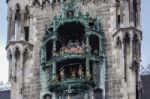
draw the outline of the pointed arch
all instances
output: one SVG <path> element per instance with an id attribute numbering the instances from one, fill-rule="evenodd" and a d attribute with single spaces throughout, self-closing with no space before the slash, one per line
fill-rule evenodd
<path id="1" fill-rule="evenodd" d="M 127 73 L 130 62 L 130 52 L 131 54 L 130 49 L 130 45 L 131 39 L 129 33 L 125 33 L 123 40 L 124 48 L 124 52 L 123 50 L 124 54 L 124 78 L 126 82 L 127 80 Z"/>
<path id="2" fill-rule="evenodd" d="M 135 33 L 133 37 L 133 45 L 132 43 L 133 47 L 133 59 L 137 59 L 137 61 L 140 57 L 140 43 L 138 35 Z"/>
<path id="3" fill-rule="evenodd" d="M 19 3 L 18 2 L 15 6 L 15 20 L 17 20 L 17 21 L 21 19 L 21 7 Z"/>
<path id="4" fill-rule="evenodd" d="M 115 43 L 116 53 L 115 52 L 116 60 L 117 68 L 121 68 L 121 64 L 122 56 L 122 43 L 120 38 L 119 35 L 116 39 Z"/>

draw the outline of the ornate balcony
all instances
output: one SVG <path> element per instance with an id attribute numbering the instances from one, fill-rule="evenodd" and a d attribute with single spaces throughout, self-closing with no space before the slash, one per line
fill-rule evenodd
<path id="1" fill-rule="evenodd" d="M 59 93 L 68 94 L 68 89 L 71 89 L 72 93 L 74 94 L 87 91 L 89 89 L 96 86 L 96 83 L 88 78 L 76 78 L 72 79 L 65 79 L 61 81 L 55 80 L 51 80 L 50 83 L 49 90 L 53 92 L 53 91 Z"/>

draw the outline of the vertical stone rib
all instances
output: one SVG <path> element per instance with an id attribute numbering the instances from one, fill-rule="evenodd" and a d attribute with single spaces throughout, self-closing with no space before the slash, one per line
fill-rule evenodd
<path id="1" fill-rule="evenodd" d="M 130 8 L 129 6 L 130 10 L 129 9 L 130 16 L 130 25 L 133 25 L 134 18 L 133 17 L 133 0 L 130 0 L 130 4 L 129 2 L 130 6 L 129 4 Z"/>
<path id="2" fill-rule="evenodd" d="M 14 78 L 16 75 L 16 65 L 15 67 L 16 63 L 15 54 L 14 52 L 12 55 L 12 74 L 13 80 L 14 82 Z"/>
<path id="3" fill-rule="evenodd" d="M 20 33 L 22 40 L 25 40 L 24 34 L 25 36 L 24 31 L 24 11 L 22 11 L 21 16 L 21 33 Z"/>
<path id="4" fill-rule="evenodd" d="M 15 12 L 13 10 L 12 14 L 11 27 L 11 41 L 14 40 L 15 40 Z"/>
<path id="5" fill-rule="evenodd" d="M 7 18 L 7 23 L 8 23 L 7 27 L 8 25 L 7 30 L 7 45 L 10 41 L 11 35 L 11 28 L 10 30 L 11 26 L 11 14 L 9 14 Z"/>
<path id="6" fill-rule="evenodd" d="M 123 6 L 123 0 L 120 0 L 120 23 L 123 24 L 123 8 L 124 4 Z"/>

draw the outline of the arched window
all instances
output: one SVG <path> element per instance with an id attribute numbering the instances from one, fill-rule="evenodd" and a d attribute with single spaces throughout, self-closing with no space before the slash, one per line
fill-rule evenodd
<path id="1" fill-rule="evenodd" d="M 140 55 L 139 52 L 140 54 L 140 46 L 139 39 L 137 34 L 135 34 L 133 38 L 133 58 L 135 59 L 139 59 Z"/>
<path id="2" fill-rule="evenodd" d="M 19 28 L 18 28 L 20 24 L 21 16 L 21 10 L 20 12 L 21 8 L 20 6 L 17 2 L 15 10 L 15 22 L 14 27 L 15 25 L 14 30 L 14 40 L 17 40 L 17 36 L 19 32 Z"/>
<path id="3" fill-rule="evenodd" d="M 130 59 L 130 40 L 131 42 L 129 34 L 127 32 L 124 37 L 124 75 L 125 79 L 124 77 L 125 81 L 127 81 L 127 67 L 129 67 Z"/>
<path id="4" fill-rule="evenodd" d="M 90 35 L 89 42 L 91 49 L 91 51 L 94 55 L 95 53 L 96 55 L 95 50 L 98 54 L 99 50 L 99 37 L 94 35 Z"/>
<path id="5" fill-rule="evenodd" d="M 121 10 L 120 5 L 120 1 L 118 0 L 116 0 L 117 5 L 116 10 L 116 27 L 119 28 L 120 28 L 121 18 L 121 14 L 120 16 L 121 12 L 120 13 Z"/>
<path id="6" fill-rule="evenodd" d="M 21 13 L 25 15 L 23 15 L 24 17 L 23 16 L 24 20 L 23 18 L 24 22 L 24 26 L 22 28 L 24 31 L 24 35 L 25 41 L 29 41 L 29 26 L 30 22 L 29 24 L 30 20 L 30 16 L 29 7 L 27 4 L 25 7 L 25 13 Z"/>
<path id="7" fill-rule="evenodd" d="M 122 54 L 122 46 L 121 41 L 119 37 L 117 37 L 116 44 L 116 59 L 117 67 L 119 68 L 121 64 L 121 62 L 122 56 L 121 58 Z"/>
<path id="8" fill-rule="evenodd" d="M 17 81 L 17 76 L 19 75 L 17 75 L 20 70 L 19 71 L 20 61 L 20 51 L 18 47 L 17 47 L 15 51 L 15 66 L 13 67 L 14 69 L 13 73 L 14 71 L 14 75 L 13 80 L 16 81 Z"/>

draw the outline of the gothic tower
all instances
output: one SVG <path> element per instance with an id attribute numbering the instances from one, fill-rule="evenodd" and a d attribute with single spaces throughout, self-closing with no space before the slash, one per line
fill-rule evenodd
<path id="1" fill-rule="evenodd" d="M 139 99 L 139 70 L 141 54 L 141 44 L 142 36 L 140 18 L 141 4 L 141 0 L 6 0 L 8 7 L 8 14 L 7 18 L 8 22 L 7 43 L 6 49 L 9 62 L 9 80 L 11 83 L 11 99 Z"/>

